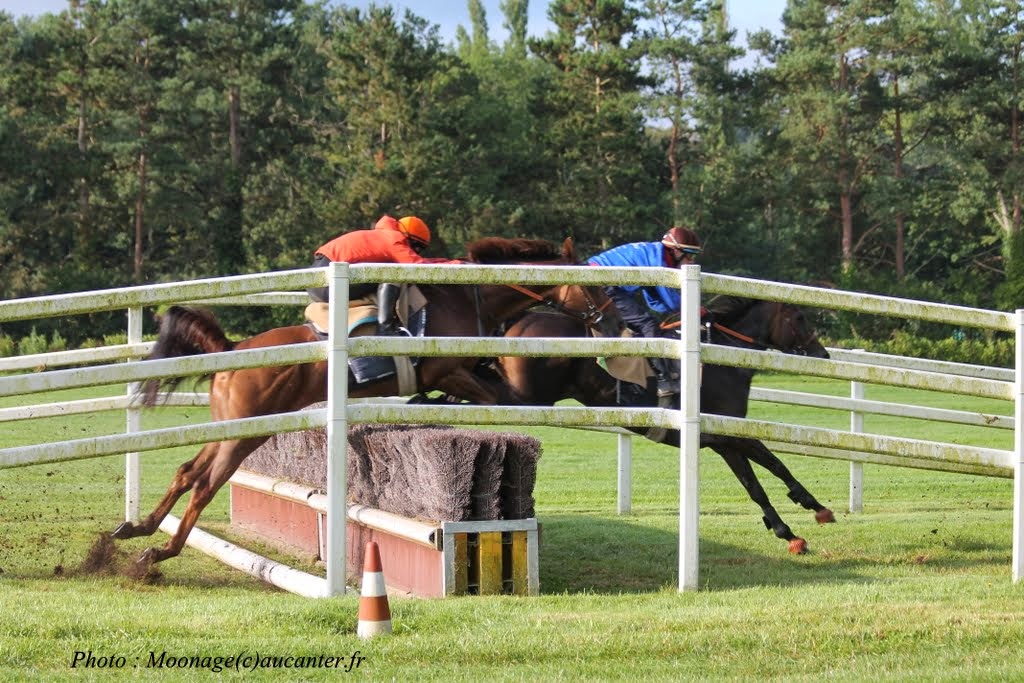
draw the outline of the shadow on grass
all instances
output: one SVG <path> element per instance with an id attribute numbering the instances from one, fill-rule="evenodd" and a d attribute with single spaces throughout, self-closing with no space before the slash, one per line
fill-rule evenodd
<path id="1" fill-rule="evenodd" d="M 541 589 L 543 593 L 643 593 L 677 588 L 679 534 L 632 523 L 627 519 L 596 518 L 583 515 L 548 515 L 542 519 L 540 558 Z M 774 586 L 823 582 L 874 580 L 869 573 L 862 573 L 845 560 L 833 561 L 789 554 L 784 543 L 779 540 L 778 555 L 770 556 L 728 544 L 702 539 L 700 543 L 700 587 L 711 590 L 770 585 Z"/>
<path id="2" fill-rule="evenodd" d="M 707 539 L 708 529 L 701 540 L 699 578 L 701 590 L 720 590 L 764 586 L 795 586 L 819 583 L 862 583 L 888 580 L 895 575 L 927 573 L 998 573 L 1009 568 L 1010 548 L 1008 541 L 978 537 L 963 529 L 951 534 L 913 531 L 880 539 L 853 525 L 844 533 L 813 540 L 809 556 L 789 555 L 784 544 L 762 528 L 743 531 L 737 543 Z M 575 512 L 541 515 L 540 579 L 542 593 L 648 593 L 677 588 L 678 538 L 670 515 L 659 530 L 647 520 Z M 164 535 L 114 544 L 104 535 L 90 535 L 91 547 L 81 538 L 84 530 L 76 527 L 18 542 L 0 537 L 0 575 L 7 579 L 115 580 L 134 585 L 205 588 L 254 585 L 260 582 L 223 565 L 190 548 L 162 566 L 163 572 L 135 566 L 138 555 L 145 547 L 167 541 Z M 298 559 L 247 539 L 237 539 L 226 524 L 214 525 L 209 531 L 274 559 L 316 573 L 316 569 Z"/>

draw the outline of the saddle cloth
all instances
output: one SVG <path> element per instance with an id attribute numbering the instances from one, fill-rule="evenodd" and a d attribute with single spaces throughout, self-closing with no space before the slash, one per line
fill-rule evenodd
<path id="1" fill-rule="evenodd" d="M 399 385 L 399 395 L 411 395 L 418 391 L 415 374 L 415 366 L 418 360 L 408 356 L 398 356 L 391 358 L 369 357 L 349 358 L 349 365 L 358 384 L 373 381 L 395 374 Z M 425 311 L 426 299 L 415 285 L 403 285 L 396 307 L 402 326 L 422 336 L 425 325 Z M 363 336 L 372 334 L 377 330 L 378 310 L 375 294 L 364 298 L 350 301 L 348 313 L 348 335 L 353 336 Z M 316 332 L 326 338 L 329 325 L 329 303 L 313 302 L 306 307 L 304 315 Z"/>
<path id="2" fill-rule="evenodd" d="M 603 357 L 598 359 L 598 363 L 611 375 L 619 380 L 646 387 L 648 378 L 655 375 L 653 369 L 645 357 L 632 356 L 630 357 Z M 620 337 L 631 337 L 636 336 L 630 329 L 624 329 Z M 702 374 L 703 364 L 701 364 L 699 377 L 702 381 Z M 595 331 L 591 332 L 596 336 L 601 336 Z"/>
<path id="3" fill-rule="evenodd" d="M 350 302 L 348 314 L 348 331 L 350 335 L 360 326 L 372 323 L 377 324 L 377 305 L 373 299 L 365 298 Z M 329 304 L 325 302 L 313 302 L 306 306 L 304 313 L 305 319 L 312 323 L 318 333 L 327 336 L 329 326 Z"/>
<path id="4" fill-rule="evenodd" d="M 370 296 L 350 301 L 348 315 L 348 331 L 351 336 L 360 326 L 372 324 L 376 325 L 378 318 L 378 309 L 375 294 Z M 408 327 L 413 316 L 426 306 L 427 300 L 416 286 L 403 285 L 397 304 L 398 317 L 404 327 Z M 305 319 L 311 322 L 318 333 L 327 335 L 329 326 L 329 304 L 324 302 L 311 302 L 306 308 L 304 313 Z"/>
<path id="5" fill-rule="evenodd" d="M 646 387 L 648 378 L 654 375 L 653 370 L 645 357 L 635 356 L 625 357 L 601 357 L 598 362 L 607 372 L 618 380 Z M 625 337 L 631 337 L 635 336 L 631 330 L 625 328 L 620 336 Z M 595 336 L 599 336 L 595 331 L 591 331 Z"/>

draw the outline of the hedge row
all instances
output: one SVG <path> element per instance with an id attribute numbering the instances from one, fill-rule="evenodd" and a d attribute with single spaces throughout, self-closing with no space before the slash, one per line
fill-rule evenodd
<path id="1" fill-rule="evenodd" d="M 916 336 L 900 331 L 896 331 L 887 339 L 879 342 L 861 338 L 823 341 L 827 346 L 848 349 L 862 349 L 870 352 L 996 367 L 1014 368 L 1015 342 L 1012 337 L 1000 338 L 964 338 L 948 337 L 941 339 L 932 339 Z"/>

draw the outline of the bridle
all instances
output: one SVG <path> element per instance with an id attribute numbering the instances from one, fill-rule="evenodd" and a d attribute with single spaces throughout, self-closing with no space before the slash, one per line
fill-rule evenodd
<path id="1" fill-rule="evenodd" d="M 560 301 L 541 296 L 526 288 L 515 284 L 505 285 L 535 300 L 542 305 L 549 307 L 561 313 L 580 320 L 586 326 L 592 329 L 601 323 L 604 317 L 604 312 L 611 303 L 610 297 L 603 305 L 598 306 L 587 287 L 580 285 L 563 285 L 563 287 L 579 287 L 583 295 L 586 306 L 585 310 L 578 310 L 569 307 Z"/>

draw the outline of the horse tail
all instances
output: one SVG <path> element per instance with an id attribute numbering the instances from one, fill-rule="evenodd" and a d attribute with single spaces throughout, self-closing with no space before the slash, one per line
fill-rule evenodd
<path id="1" fill-rule="evenodd" d="M 233 350 L 235 343 L 228 339 L 217 321 L 210 312 L 202 309 L 173 306 L 160 319 L 160 329 L 157 341 L 147 360 L 163 359 L 227 351 Z M 160 379 L 151 379 L 144 382 L 137 393 L 145 407 L 152 407 L 156 405 L 158 396 L 161 392 L 173 392 L 186 378 L 184 377 L 172 377 Z M 197 384 L 212 377 L 211 373 L 194 379 Z"/>

